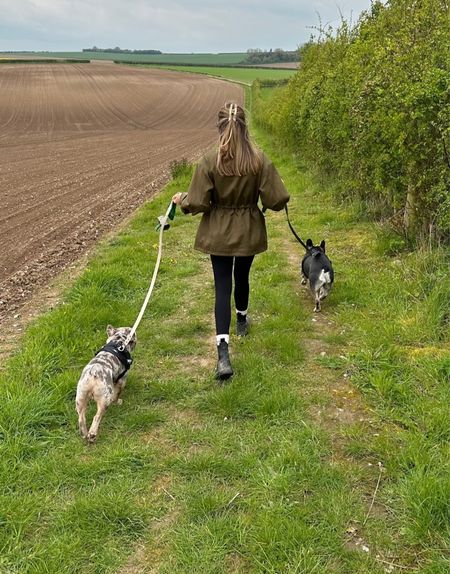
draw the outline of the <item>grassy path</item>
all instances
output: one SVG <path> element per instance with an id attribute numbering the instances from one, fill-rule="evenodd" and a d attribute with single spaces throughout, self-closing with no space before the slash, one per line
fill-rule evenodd
<path id="1" fill-rule="evenodd" d="M 197 222 L 194 218 L 178 216 L 166 236 L 164 258 L 155 293 L 138 335 L 138 344 L 122 407 L 112 407 L 103 420 L 97 444 L 87 447 L 77 436 L 74 406 L 75 386 L 82 368 L 104 340 L 106 324 L 124 325 L 132 322 L 144 296 L 156 252 L 155 222 L 174 192 L 186 188 L 189 176 L 177 180 L 143 209 L 118 237 L 99 247 L 84 273 L 68 291 L 61 306 L 36 322 L 25 336 L 22 348 L 1 373 L 0 394 L 0 572 L 10 574 L 273 573 L 377 574 L 387 572 L 442 574 L 448 571 L 448 417 L 445 410 L 448 403 L 448 287 L 442 253 L 384 256 L 395 245 L 354 213 L 334 206 L 323 189 L 321 195 L 305 171 L 289 156 L 277 153 L 263 133 L 257 138 L 277 164 L 292 194 L 291 209 L 293 224 L 316 240 L 326 238 L 336 271 L 336 286 L 320 317 L 312 314 L 312 301 L 300 285 L 298 266 L 301 254 L 280 213 L 267 215 L 271 249 L 256 259 L 252 275 L 251 313 L 254 322 L 251 336 L 241 341 L 232 338 L 231 349 L 236 374 L 231 384 L 221 387 L 212 379 L 215 357 L 212 314 L 213 288 L 208 258 L 191 250 Z"/>

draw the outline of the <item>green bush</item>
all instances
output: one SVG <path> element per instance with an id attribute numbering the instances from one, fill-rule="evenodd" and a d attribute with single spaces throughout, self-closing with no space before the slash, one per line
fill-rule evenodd
<path id="1" fill-rule="evenodd" d="M 320 37 L 309 42 L 301 51 L 302 65 L 287 87 L 268 103 L 259 103 L 255 120 L 276 133 L 323 174 L 337 180 L 339 196 L 364 203 L 369 213 L 376 217 L 399 215 L 405 231 L 410 237 L 450 238 L 450 195 L 448 191 L 448 177 L 450 157 L 448 111 L 449 106 L 448 71 L 448 0 L 389 0 L 386 5 L 375 1 L 369 12 L 365 12 L 353 28 L 344 21 L 335 33 L 331 30 L 322 31 Z"/>

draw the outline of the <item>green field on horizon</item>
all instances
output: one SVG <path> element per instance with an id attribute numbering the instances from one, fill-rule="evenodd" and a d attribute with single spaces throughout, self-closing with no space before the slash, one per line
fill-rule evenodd
<path id="1" fill-rule="evenodd" d="M 172 53 L 153 55 L 126 53 L 96 52 L 16 52 L 12 53 L 0 53 L 0 56 L 15 58 L 19 56 L 23 57 L 74 58 L 78 59 L 103 60 L 117 60 L 143 62 L 168 63 L 191 64 L 214 64 L 218 65 L 222 64 L 237 64 L 243 61 L 247 57 L 247 53 L 186 53 L 182 54 Z"/>

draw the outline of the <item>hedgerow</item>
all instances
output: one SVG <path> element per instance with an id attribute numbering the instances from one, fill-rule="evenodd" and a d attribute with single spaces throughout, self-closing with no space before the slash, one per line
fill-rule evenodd
<path id="1" fill-rule="evenodd" d="M 343 21 L 338 30 L 323 30 L 302 49 L 300 68 L 285 90 L 280 90 L 270 102 L 259 102 L 255 107 L 255 120 L 277 134 L 323 174 L 338 181 L 337 189 L 339 196 L 362 203 L 366 212 L 378 217 L 393 217 L 410 237 L 448 239 L 450 235 L 450 199 L 448 190 L 450 158 L 448 110 L 449 98 L 449 77 L 448 0 L 389 0 L 386 4 L 376 1 L 354 26 Z"/>

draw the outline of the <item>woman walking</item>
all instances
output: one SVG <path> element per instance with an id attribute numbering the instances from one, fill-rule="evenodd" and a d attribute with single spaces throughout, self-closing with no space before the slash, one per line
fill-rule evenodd
<path id="1" fill-rule="evenodd" d="M 194 248 L 210 255 L 215 283 L 215 315 L 218 358 L 216 377 L 220 380 L 228 379 L 233 373 L 228 351 L 231 310 L 232 281 L 234 276 L 234 298 L 236 310 L 236 332 L 239 337 L 247 335 L 249 328 L 248 306 L 249 298 L 249 273 L 255 255 L 267 250 L 267 236 L 264 217 L 258 205 L 259 198 L 263 208 L 279 211 L 289 202 L 289 195 L 277 171 L 265 154 L 254 146 L 250 140 L 244 110 L 235 102 L 226 104 L 218 113 L 219 147 L 207 153 L 197 165 L 188 192 L 175 194 L 172 201 L 180 205 L 184 213 L 203 214 L 196 236 Z"/>

